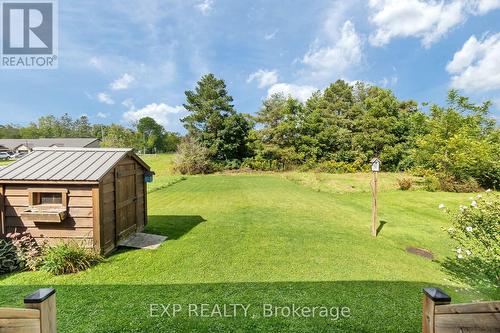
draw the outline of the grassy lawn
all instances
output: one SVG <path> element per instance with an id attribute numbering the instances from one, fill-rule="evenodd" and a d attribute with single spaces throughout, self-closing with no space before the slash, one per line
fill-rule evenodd
<path id="1" fill-rule="evenodd" d="M 364 192 L 371 192 L 371 188 L 370 184 L 372 179 L 372 173 L 337 174 L 306 172 L 289 172 L 281 174 L 284 178 L 305 186 L 319 192 L 321 191 L 325 192 L 343 194 L 343 193 Z M 378 178 L 378 191 L 394 190 L 398 190 L 398 179 L 403 178 L 411 178 L 414 182 L 415 187 L 419 186 L 419 182 L 423 182 L 421 178 L 402 173 L 388 173 L 380 172 Z"/>
<path id="2" fill-rule="evenodd" d="M 154 182 L 148 185 L 148 194 L 170 186 L 187 178 L 173 173 L 172 164 L 173 164 L 174 154 L 147 154 L 140 156 L 151 168 L 155 173 Z"/>
<path id="3" fill-rule="evenodd" d="M 9 165 L 9 164 L 13 162 L 12 160 L 0 160 L 0 167 L 3 166 Z"/>
<path id="4" fill-rule="evenodd" d="M 421 288 L 428 286 L 441 287 L 452 296 L 453 302 L 498 298 L 498 291 L 477 291 L 455 282 L 440 267 L 439 261 L 449 254 L 452 244 L 441 228 L 448 225 L 445 214 L 437 209 L 440 202 L 452 208 L 466 202 L 470 194 L 432 193 L 417 190 L 404 192 L 393 189 L 393 181 L 398 175 L 381 174 L 380 219 L 386 222 L 376 240 L 370 236 L 370 194 L 366 187 L 367 175 L 324 175 L 312 185 L 306 180 L 319 175 L 292 173 L 288 174 L 223 174 L 191 177 L 167 187 L 159 187 L 148 195 L 149 217 L 147 232 L 166 235 L 170 238 L 157 250 L 122 250 L 109 257 L 106 262 L 78 275 L 54 276 L 39 272 L 25 272 L 0 277 L 0 306 L 21 306 L 23 296 L 40 287 L 54 287 L 57 291 L 59 332 L 418 332 L 421 324 Z M 263 318 L 261 308 L 264 303 L 279 306 L 308 306 L 349 307 L 351 317 L 335 320 L 324 318 Z M 211 304 L 251 303 L 248 317 L 224 318 L 188 317 L 188 303 Z M 150 189 L 175 179 L 168 170 L 169 156 L 148 156 L 144 158 L 152 165 L 158 176 Z M 175 317 L 149 317 L 150 303 L 180 303 L 184 310 Z M 425 247 L 435 254 L 437 261 L 431 261 L 405 252 L 405 246 Z"/>

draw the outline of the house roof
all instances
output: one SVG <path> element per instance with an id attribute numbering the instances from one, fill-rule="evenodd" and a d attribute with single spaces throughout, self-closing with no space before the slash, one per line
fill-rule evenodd
<path id="1" fill-rule="evenodd" d="M 129 156 L 133 158 L 146 169 L 149 170 L 149 166 L 133 153 L 132 149 L 126 148 L 122 149 L 118 148 L 59 148 L 46 147 L 42 148 L 35 148 L 31 153 L 0 170 L 0 181 L 69 181 L 98 181 L 105 175 L 124 157 Z"/>
<path id="2" fill-rule="evenodd" d="M 3 146 L 11 150 L 14 150 L 20 146 L 24 145 L 29 148 L 40 147 L 48 147 L 52 146 L 63 147 L 78 147 L 83 148 L 88 146 L 98 140 L 100 140 L 96 138 L 43 138 L 39 139 L 0 139 L 0 146 Z"/>

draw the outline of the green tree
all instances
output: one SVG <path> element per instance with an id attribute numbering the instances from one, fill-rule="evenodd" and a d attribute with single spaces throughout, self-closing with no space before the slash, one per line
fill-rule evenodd
<path id="1" fill-rule="evenodd" d="M 89 122 L 89 120 L 87 116 L 84 115 L 74 121 L 72 133 L 71 132 L 70 136 L 83 138 L 92 137 L 92 127 Z"/>
<path id="2" fill-rule="evenodd" d="M 315 154 L 310 156 L 310 160 L 328 160 L 347 161 L 351 162 L 354 158 L 352 155 L 352 133 L 355 129 L 354 123 L 357 113 L 355 108 L 353 108 L 355 100 L 352 86 L 342 80 L 337 80 L 336 82 L 327 87 L 323 93 L 319 92 L 315 94 L 306 102 L 305 115 L 301 132 L 305 141 L 303 146 L 314 150 Z"/>
<path id="3" fill-rule="evenodd" d="M 362 106 L 364 109 L 363 115 L 356 122 L 357 130 L 353 137 L 354 149 L 358 151 L 364 163 L 367 163 L 372 157 L 377 156 L 382 160 L 385 169 L 391 171 L 396 170 L 399 166 L 400 162 L 404 159 L 408 152 L 409 132 L 412 117 L 418 110 L 416 103 L 412 101 L 399 101 L 390 90 L 377 87 L 370 87 L 363 101 Z"/>
<path id="4" fill-rule="evenodd" d="M 94 137 L 99 139 L 102 141 L 106 135 L 109 129 L 109 127 L 108 125 L 100 124 L 94 124 L 92 125 L 91 126 L 91 137 Z"/>
<path id="5" fill-rule="evenodd" d="M 60 133 L 60 124 L 58 120 L 55 116 L 51 115 L 47 115 L 49 116 L 43 116 L 38 119 L 38 133 L 41 138 L 48 138 L 59 137 Z"/>
<path id="6" fill-rule="evenodd" d="M 303 113 L 303 105 L 297 100 L 291 97 L 286 97 L 282 92 L 271 96 L 267 99 L 263 101 L 263 105 L 256 115 L 255 120 L 263 127 L 257 133 L 257 137 L 261 144 L 259 148 L 259 154 L 266 159 L 279 161 L 283 163 L 292 164 L 298 164 L 304 159 L 299 152 L 299 146 L 302 144 L 299 142 L 300 134 L 299 128 L 300 118 Z"/>
<path id="7" fill-rule="evenodd" d="M 0 138 L 21 138 L 21 129 L 18 127 L 14 125 L 10 124 L 5 124 L 7 125 L 0 125 Z"/>
<path id="8" fill-rule="evenodd" d="M 32 139 L 39 138 L 40 136 L 40 132 L 38 127 L 36 123 L 32 122 L 28 125 L 28 126 L 20 128 L 21 137 L 27 139 Z"/>
<path id="9" fill-rule="evenodd" d="M 170 132 L 166 131 L 163 137 L 163 145 L 165 152 L 174 152 L 177 150 L 177 146 L 179 145 L 181 141 L 181 137 L 178 133 Z"/>
<path id="10" fill-rule="evenodd" d="M 101 143 L 102 147 L 131 148 L 140 149 L 141 145 L 141 140 L 140 135 L 133 131 L 120 125 L 112 124 L 108 129 L 106 134 Z"/>
<path id="11" fill-rule="evenodd" d="M 491 103 L 487 102 L 477 105 L 470 103 L 469 98 L 459 95 L 456 90 L 451 90 L 448 95 L 447 107 L 441 107 L 433 104 L 430 109 L 431 113 L 427 122 L 428 132 L 417 140 L 417 146 L 413 153 L 413 158 L 417 166 L 436 171 L 441 174 L 451 176 L 458 181 L 465 181 L 472 178 L 485 187 L 500 187 L 500 133 L 493 120 L 488 116 Z"/>
<path id="12" fill-rule="evenodd" d="M 224 81 L 216 78 L 213 74 L 206 74 L 198 82 L 194 91 L 185 91 L 186 99 L 185 108 L 190 114 L 181 120 L 188 131 L 188 135 L 193 137 L 202 145 L 208 148 L 212 159 L 220 161 L 226 161 L 234 159 L 241 159 L 246 156 L 247 150 L 247 138 L 251 125 L 246 118 L 236 112 L 232 103 L 234 99 L 229 95 Z"/>
<path id="13" fill-rule="evenodd" d="M 55 137 L 62 137 L 64 138 L 73 136 L 75 132 L 75 124 L 73 120 L 69 114 L 65 113 L 60 117 L 60 118 L 56 120 L 55 125 L 56 126 L 55 131 Z"/>
<path id="14" fill-rule="evenodd" d="M 141 138 L 142 142 L 142 148 L 145 153 L 159 152 L 163 151 L 163 146 L 164 142 L 163 140 L 164 130 L 163 126 L 157 123 L 153 118 L 149 117 L 144 117 L 139 120 L 136 126 L 138 132 Z"/>

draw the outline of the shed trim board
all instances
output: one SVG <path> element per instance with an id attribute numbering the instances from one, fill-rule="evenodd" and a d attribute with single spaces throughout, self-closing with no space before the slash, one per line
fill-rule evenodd
<path id="1" fill-rule="evenodd" d="M 27 231 L 37 239 L 46 238 L 49 242 L 74 239 L 82 241 L 104 254 L 114 250 L 119 241 L 133 233 L 142 231 L 147 222 L 147 186 L 143 176 L 150 171 L 150 167 L 129 149 L 95 148 L 36 148 L 25 157 L 0 170 L 0 220 L 2 233 Z M 35 194 L 39 197 L 51 198 L 47 193 L 66 193 L 59 200 L 53 201 L 32 200 Z M 58 223 L 52 217 L 53 211 L 65 210 Z M 43 212 L 35 219 L 29 212 Z"/>
<path id="2" fill-rule="evenodd" d="M 4 198 L 4 185 L 0 184 L 0 228 L 1 226 L 0 231 L 3 234 L 5 234 L 5 228 L 4 223 L 5 217 Z"/>

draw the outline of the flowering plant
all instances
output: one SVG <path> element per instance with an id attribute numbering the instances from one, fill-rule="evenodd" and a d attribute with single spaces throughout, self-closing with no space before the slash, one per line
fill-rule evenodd
<path id="1" fill-rule="evenodd" d="M 452 226 L 446 230 L 451 238 L 457 242 L 457 246 L 454 250 L 454 257 L 451 261 L 456 267 L 461 267 L 463 272 L 473 279 L 479 278 L 484 281 L 490 281 L 497 285 L 499 284 L 500 274 L 500 195 L 493 193 L 487 193 L 483 195 L 480 194 L 473 198 L 468 198 L 472 201 L 466 206 L 460 206 L 458 211 L 454 212 L 447 209 L 452 218 Z M 445 207 L 440 205 L 440 209 Z"/>
<path id="2" fill-rule="evenodd" d="M 43 242 L 40 246 L 35 239 L 30 233 L 26 232 L 14 232 L 6 235 L 7 238 L 10 239 L 14 247 L 16 248 L 18 257 L 23 264 L 25 269 L 36 271 L 42 260 L 42 249 L 46 246 L 46 242 Z"/>

